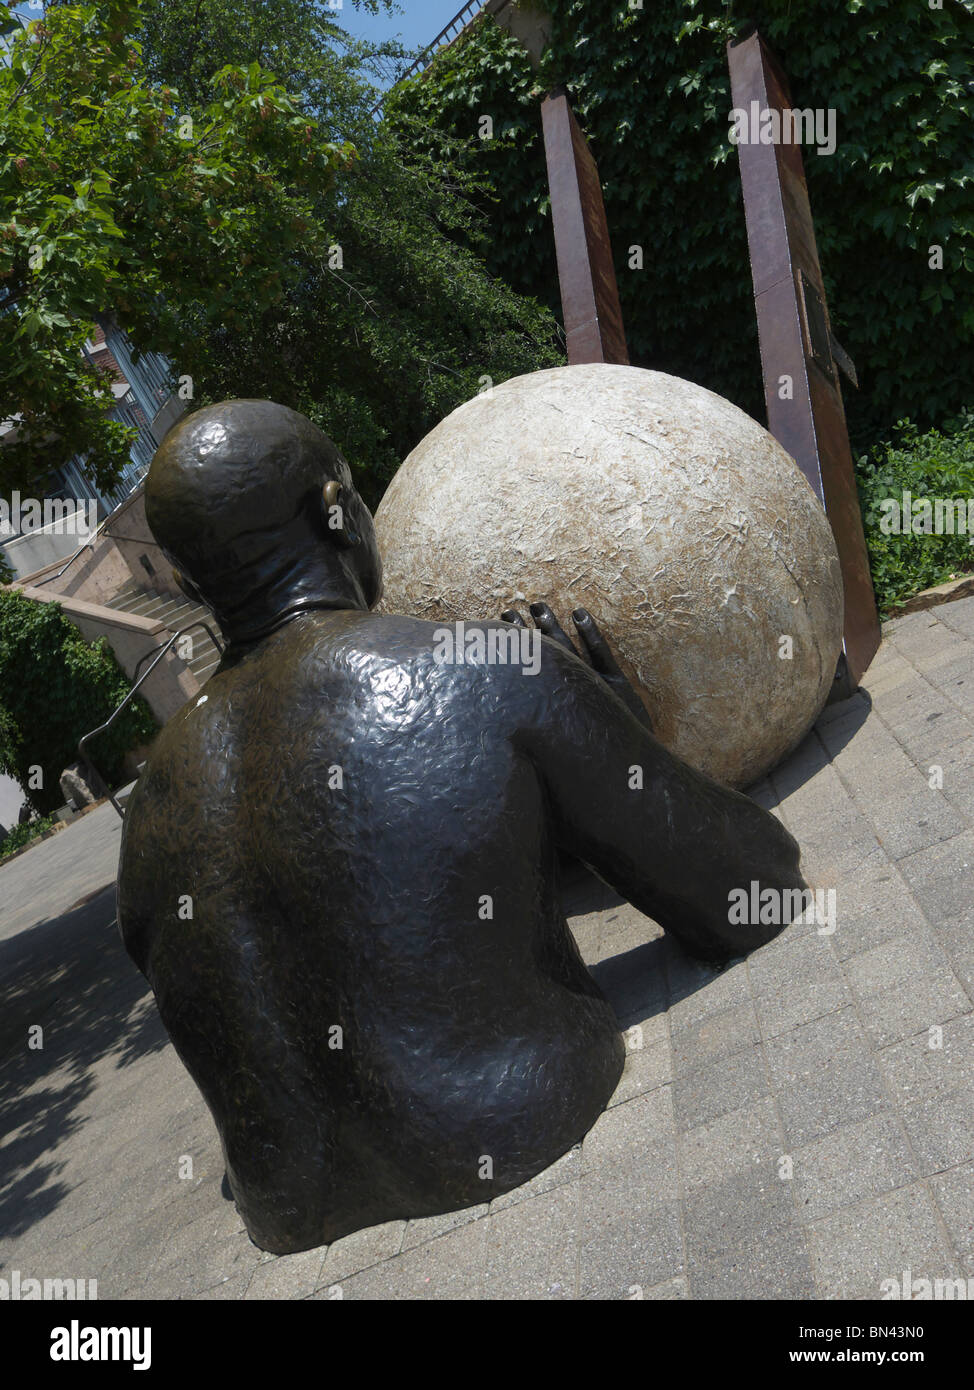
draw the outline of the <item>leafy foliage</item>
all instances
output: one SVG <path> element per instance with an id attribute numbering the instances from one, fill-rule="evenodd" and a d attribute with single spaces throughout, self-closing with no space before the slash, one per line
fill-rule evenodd
<path id="1" fill-rule="evenodd" d="M 0 590 L 0 770 L 18 780 L 33 808 L 45 815 L 61 805 L 59 778 L 65 767 L 77 759 L 77 743 L 82 736 L 104 722 L 131 688 L 104 637 L 90 645 L 55 603 L 41 603 L 27 599 L 14 589 Z M 121 776 L 125 752 L 152 737 L 157 727 L 148 707 L 137 695 L 113 727 L 88 746 L 100 773 L 112 785 Z M 41 768 L 42 787 L 30 787 L 32 768 Z"/>
<path id="2" fill-rule="evenodd" d="M 268 303 L 281 289 L 286 254 L 302 234 L 311 202 L 353 152 L 322 137 L 259 64 L 216 72 L 207 103 L 189 112 L 172 88 L 148 82 L 140 69 L 140 47 L 126 36 L 139 11 L 125 0 L 93 5 L 58 5 L 12 39 L 10 62 L 0 69 L 0 275 L 15 328 L 0 341 L 0 370 L 5 414 L 21 414 L 19 438 L 0 452 L 0 483 L 31 483 L 78 451 L 88 452 L 87 468 L 100 487 L 111 485 L 128 456 L 129 430 L 104 418 L 112 399 L 79 352 L 96 316 L 112 307 L 140 344 L 182 357 L 190 373 L 196 365 L 182 314 L 190 303 L 200 322 L 232 322 L 237 301 Z"/>
<path id="3" fill-rule="evenodd" d="M 942 10 L 908 0 L 762 0 L 756 10 L 734 13 L 725 0 L 647 0 L 641 8 L 583 0 L 547 0 L 554 32 L 537 76 L 521 47 L 487 18 L 477 22 L 467 39 L 440 54 L 425 73 L 403 84 L 386 103 L 387 119 L 418 153 L 435 163 L 443 149 L 463 152 L 466 177 L 485 186 L 482 202 L 492 231 L 486 258 L 492 273 L 559 310 L 538 102 L 555 83 L 564 83 L 599 166 L 632 361 L 698 381 L 763 419 L 763 400 L 737 154 L 728 139 L 731 100 L 725 44 L 750 14 L 789 74 L 795 108 L 834 108 L 838 146 L 831 157 L 805 150 L 804 163 L 835 333 L 856 362 L 862 389 L 845 393 L 851 435 L 861 449 L 888 435 L 894 421 L 908 414 L 921 428 L 945 420 L 969 401 L 974 363 L 974 3 L 946 0 Z M 629 247 L 642 246 L 645 269 L 629 269 Z M 930 269 L 930 246 L 943 246 L 943 270 Z M 493 139 L 478 139 L 480 118 L 493 117 Z"/>
<path id="4" fill-rule="evenodd" d="M 371 115 L 379 95 L 369 80 L 375 69 L 403 57 L 394 44 L 374 49 L 346 37 L 329 10 L 308 0 L 244 0 L 169 0 L 144 4 L 143 54 L 148 70 L 197 100 L 205 88 L 207 63 L 242 63 L 254 53 L 278 74 L 316 128 L 355 147 L 356 159 L 318 201 L 313 217 L 328 253 L 311 256 L 303 245 L 294 249 L 291 277 L 271 304 L 239 304 L 233 324 L 210 324 L 197 347 L 207 355 L 200 399 L 246 396 L 267 397 L 296 408 L 313 419 L 343 447 L 367 501 L 374 504 L 405 454 L 448 412 L 491 382 L 563 361 L 553 316 L 484 272 L 482 219 L 465 195 L 469 190 L 445 156 L 436 177 Z"/>
<path id="5" fill-rule="evenodd" d="M 11 827 L 5 837 L 0 840 L 0 860 L 9 856 L 53 828 L 56 823 L 53 817 L 43 817 Z"/>
<path id="6" fill-rule="evenodd" d="M 454 230 L 475 241 L 474 214 L 455 190 L 406 163 L 391 136 L 378 131 L 370 115 L 377 94 L 359 67 L 382 58 L 345 39 L 324 5 L 301 0 L 106 0 L 100 4 L 58 4 L 13 41 L 11 64 L 0 72 L 0 275 L 16 327 L 0 339 L 1 414 L 23 416 L 19 440 L 0 451 L 0 490 L 26 486 L 77 451 L 100 486 L 110 485 L 127 456 L 129 432 L 104 420 L 109 400 L 78 351 L 96 316 L 111 310 L 139 349 L 164 353 L 198 404 L 233 396 L 268 396 L 307 412 L 334 436 L 373 491 L 438 416 L 476 390 L 481 376 L 500 377 L 559 360 L 552 317 L 492 281 L 471 249 L 458 250 L 444 233 Z"/>
<path id="7" fill-rule="evenodd" d="M 876 448 L 873 458 L 861 457 L 857 464 L 857 478 L 873 582 L 881 611 L 893 611 L 915 593 L 974 570 L 974 532 L 966 529 L 967 517 L 974 515 L 974 413 L 966 413 L 955 426 L 944 433 L 936 429 L 921 435 L 910 421 L 898 422 L 895 441 Z M 939 535 L 916 530 L 924 521 L 922 511 L 910 508 L 906 520 L 909 529 L 903 531 L 903 493 L 909 493 L 915 502 L 955 499 L 961 502 L 965 528 L 964 533 Z M 889 498 L 896 502 L 898 531 L 890 530 L 890 508 L 882 506 Z M 949 518 L 957 531 L 957 516 Z"/>

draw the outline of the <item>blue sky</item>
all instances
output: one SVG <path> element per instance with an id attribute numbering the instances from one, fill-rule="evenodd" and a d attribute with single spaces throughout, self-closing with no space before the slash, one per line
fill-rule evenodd
<path id="1" fill-rule="evenodd" d="M 345 27 L 356 36 L 376 41 L 398 38 L 405 46 L 412 48 L 425 46 L 446 26 L 463 7 L 464 0 L 400 0 L 399 13 L 388 15 L 384 13 L 374 16 L 354 7 L 351 0 L 344 0 L 340 18 Z"/>
<path id="2" fill-rule="evenodd" d="M 428 44 L 454 17 L 463 8 L 464 0 L 400 0 L 398 13 L 391 15 L 382 12 L 375 16 L 355 7 L 352 0 L 342 0 L 341 12 L 336 16 L 352 34 L 375 41 L 397 38 L 407 47 L 418 47 Z M 31 9 L 27 3 L 21 3 L 14 8 L 26 18 L 39 18 L 42 12 L 40 8 Z"/>

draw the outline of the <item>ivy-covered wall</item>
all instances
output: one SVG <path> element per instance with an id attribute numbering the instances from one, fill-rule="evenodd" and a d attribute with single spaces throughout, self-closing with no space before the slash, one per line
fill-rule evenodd
<path id="1" fill-rule="evenodd" d="M 946 0 L 936 9 L 925 0 L 764 0 L 754 9 L 736 9 L 718 0 L 649 0 L 631 10 L 625 0 L 547 0 L 555 31 L 539 77 L 516 42 L 488 20 L 387 99 L 386 115 L 416 148 L 434 158 L 459 140 L 491 222 L 490 269 L 517 290 L 543 298 L 560 314 L 538 104 L 546 88 L 563 81 L 599 164 L 632 362 L 693 379 L 765 418 L 737 155 L 729 140 L 731 97 L 724 44 L 755 19 L 790 77 L 793 106 L 835 110 L 837 149 L 829 156 L 805 149 L 805 166 L 833 326 L 858 367 L 861 389 L 843 388 L 853 441 L 860 449 L 888 435 L 894 422 L 907 416 L 920 426 L 945 424 L 973 399 L 974 385 L 974 0 Z M 630 246 L 642 246 L 644 269 L 629 269 Z M 943 247 L 943 269 L 930 269 L 931 245 Z M 493 138 L 480 139 L 484 115 L 492 119 Z"/>

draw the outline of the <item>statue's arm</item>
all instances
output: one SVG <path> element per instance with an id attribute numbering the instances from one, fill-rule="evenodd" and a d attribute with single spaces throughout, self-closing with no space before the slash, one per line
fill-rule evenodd
<path id="1" fill-rule="evenodd" d="M 531 725 L 520 737 L 546 788 L 561 848 L 592 865 L 619 893 L 677 937 L 690 953 L 708 958 L 725 958 L 746 952 L 772 938 L 781 927 L 730 922 L 731 890 L 751 887 L 800 890 L 806 887 L 799 871 L 799 846 L 778 820 L 746 797 L 714 782 L 668 752 L 649 730 L 648 719 L 574 652 L 567 641 L 545 640 Z"/>

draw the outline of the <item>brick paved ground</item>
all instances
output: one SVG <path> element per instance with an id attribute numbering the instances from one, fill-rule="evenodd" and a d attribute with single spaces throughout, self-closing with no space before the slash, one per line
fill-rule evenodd
<path id="1" fill-rule="evenodd" d="M 100 1297 L 307 1298 L 822 1298 L 878 1296 L 883 1278 L 974 1276 L 974 605 L 972 598 L 896 621 L 858 696 L 828 710 L 796 753 L 753 793 L 797 834 L 812 885 L 836 891 L 837 928 L 831 936 L 804 922 L 788 928 L 773 944 L 720 972 L 692 963 L 664 941 L 655 925 L 593 884 L 576 904 L 572 928 L 630 1039 L 627 1069 L 611 1105 L 582 1145 L 528 1185 L 486 1206 L 432 1220 L 389 1223 L 300 1256 L 267 1257 L 250 1245 L 232 1205 L 221 1196 L 222 1163 L 205 1106 L 169 1047 L 140 978 L 122 953 L 113 924 L 118 818 L 106 806 L 0 870 L 0 1114 L 0 1267 L 27 1275 L 97 1278 Z M 38 1022 L 46 1031 L 43 1051 L 26 1049 L 27 1027 Z M 185 1155 L 192 1157 L 193 1177 L 178 1176 Z"/>

